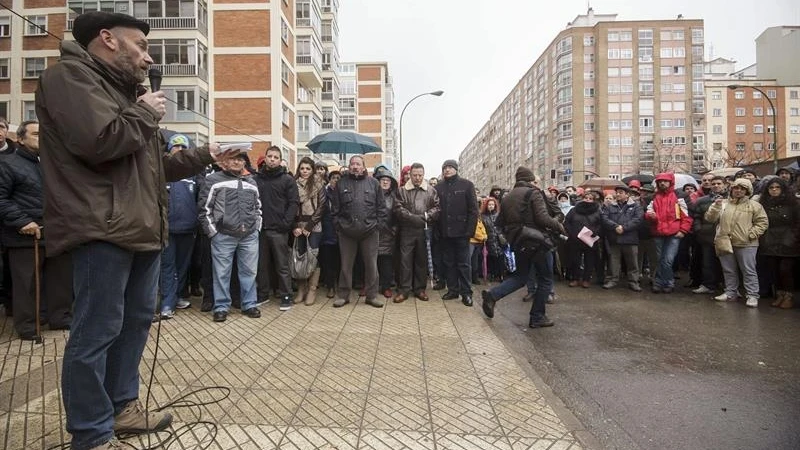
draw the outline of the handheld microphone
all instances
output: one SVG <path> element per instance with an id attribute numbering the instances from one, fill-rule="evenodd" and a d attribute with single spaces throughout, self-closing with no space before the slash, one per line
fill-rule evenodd
<path id="1" fill-rule="evenodd" d="M 151 88 L 151 92 L 156 92 L 160 90 L 162 78 L 162 74 L 159 69 L 153 68 L 149 68 L 148 75 L 149 79 Z"/>

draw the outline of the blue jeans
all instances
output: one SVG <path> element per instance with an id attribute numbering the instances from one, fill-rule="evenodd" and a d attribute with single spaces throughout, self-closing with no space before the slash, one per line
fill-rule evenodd
<path id="1" fill-rule="evenodd" d="M 161 267 L 160 288 L 162 296 L 162 300 L 161 311 L 175 310 L 178 299 L 178 292 L 186 283 L 194 246 L 194 233 L 188 233 L 176 234 L 170 233 L 168 245 L 162 250 L 161 263 Z"/>
<path id="2" fill-rule="evenodd" d="M 64 352 L 62 375 L 62 389 L 67 431 L 72 435 L 72 449 L 83 450 L 101 445 L 113 437 L 114 416 L 129 402 L 139 397 L 139 365 L 148 336 L 156 304 L 157 286 L 160 267 L 160 251 L 132 252 L 107 242 L 93 241 L 72 250 L 74 293 L 75 297 L 71 333 Z"/>
<path id="3" fill-rule="evenodd" d="M 214 312 L 227 311 L 231 308 L 230 280 L 234 254 L 237 258 L 237 267 L 241 293 L 241 310 L 245 311 L 256 306 L 257 301 L 255 280 L 258 266 L 259 240 L 259 233 L 256 231 L 242 238 L 217 233 L 211 240 L 211 249 L 213 266 L 214 292 Z"/>
<path id="4" fill-rule="evenodd" d="M 530 314 L 531 321 L 537 321 L 545 316 L 547 299 L 553 287 L 552 252 L 544 251 L 529 255 L 521 255 L 516 258 L 517 270 L 501 283 L 489 290 L 493 298 L 498 300 L 525 286 L 535 285 L 533 302 Z"/>
<path id="5" fill-rule="evenodd" d="M 550 287 L 548 294 L 554 294 L 554 281 L 553 277 L 554 269 L 554 251 L 546 251 L 544 257 L 545 255 L 547 266 L 547 271 L 550 275 L 551 282 Z M 527 293 L 534 296 L 537 290 L 538 282 L 537 283 L 538 278 L 535 273 L 532 276 L 528 277 L 528 280 L 526 284 L 527 288 Z"/>
<path id="6" fill-rule="evenodd" d="M 674 288 L 674 282 L 673 263 L 679 249 L 680 239 L 674 236 L 655 236 L 653 239 L 656 250 L 656 270 L 653 279 L 653 287 L 662 288 Z"/>

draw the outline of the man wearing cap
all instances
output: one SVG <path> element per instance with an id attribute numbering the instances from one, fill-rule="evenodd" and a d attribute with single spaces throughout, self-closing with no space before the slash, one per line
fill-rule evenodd
<path id="1" fill-rule="evenodd" d="M 94 11 L 75 18 L 72 32 L 77 42 L 62 41 L 60 60 L 41 75 L 36 93 L 36 112 L 41 124 L 41 162 L 45 197 L 44 220 L 48 227 L 47 252 L 53 255 L 70 252 L 73 261 L 74 305 L 72 328 L 63 359 L 62 391 L 67 420 L 66 428 L 72 435 L 71 447 L 76 450 L 115 448 L 119 445 L 114 439 L 114 432 L 148 432 L 168 427 L 172 418 L 168 412 L 145 412 L 139 398 L 139 363 L 147 340 L 156 302 L 161 250 L 168 238 L 166 183 L 192 175 L 214 161 L 220 147 L 184 150 L 173 155 L 166 154 L 158 123 L 166 112 L 164 92 L 150 92 L 141 86 L 153 61 L 147 51 L 149 24 L 123 14 Z"/>
<path id="2" fill-rule="evenodd" d="M 287 310 L 291 307 L 292 282 L 289 263 L 290 252 L 289 243 L 289 234 L 292 229 L 298 210 L 300 201 L 298 188 L 295 180 L 281 164 L 282 152 L 278 146 L 272 146 L 267 149 L 265 156 L 265 164 L 254 176 L 259 192 L 262 209 L 262 228 L 259 239 L 259 257 L 257 281 L 257 296 L 259 304 L 269 301 L 270 290 L 277 290 L 281 303 L 281 307 Z M 270 286 L 270 279 L 277 279 L 277 286 Z M 270 277 L 272 270 L 276 276 Z"/>
<path id="3" fill-rule="evenodd" d="M 517 270 L 496 287 L 481 292 L 483 302 L 482 307 L 484 314 L 489 318 L 493 318 L 495 303 L 523 286 L 536 283 L 529 321 L 529 328 L 551 327 L 555 323 L 546 316 L 546 302 L 553 286 L 553 273 L 551 261 L 551 249 L 540 243 L 537 248 L 528 248 L 523 232 L 530 228 L 544 233 L 548 230 L 555 230 L 564 233 L 563 225 L 548 213 L 545 197 L 542 192 L 534 183 L 535 177 L 532 171 L 524 166 L 519 166 L 515 174 L 516 183 L 513 188 L 503 199 L 500 210 L 500 214 L 496 223 L 502 230 L 515 251 Z"/>
<path id="4" fill-rule="evenodd" d="M 341 267 L 338 290 L 338 298 L 333 302 L 333 307 L 342 307 L 350 302 L 352 286 L 353 266 L 359 249 L 363 258 L 365 277 L 364 282 L 366 303 L 374 307 L 382 308 L 385 304 L 377 297 L 378 289 L 378 274 L 377 259 L 379 243 L 379 231 L 387 221 L 388 215 L 379 183 L 375 178 L 367 176 L 364 158 L 357 154 L 350 158 L 349 170 L 341 178 L 331 193 L 331 208 L 333 223 L 338 235 Z"/>
<path id="5" fill-rule="evenodd" d="M 198 215 L 197 204 L 197 191 L 194 177 L 188 177 L 179 181 L 167 183 L 167 190 L 169 194 L 168 211 L 169 233 L 169 241 L 162 251 L 160 284 L 162 296 L 162 301 L 160 318 L 169 320 L 174 316 L 175 309 L 184 309 L 190 307 L 191 303 L 186 299 L 178 298 L 179 292 L 186 283 L 193 250 Z M 189 148 L 189 141 L 187 137 L 181 134 L 175 134 L 168 140 L 167 151 L 170 155 L 174 155 Z"/>
<path id="6" fill-rule="evenodd" d="M 616 186 L 615 191 L 616 201 L 602 209 L 601 215 L 607 238 L 610 263 L 610 275 L 605 279 L 604 289 L 610 289 L 615 288 L 619 280 L 621 268 L 621 261 L 624 259 L 627 270 L 628 286 L 633 292 L 640 292 L 638 256 L 639 228 L 643 221 L 643 213 L 639 204 L 628 201 L 629 188 L 625 186 Z"/>
<path id="7" fill-rule="evenodd" d="M 474 235 L 478 218 L 478 203 L 474 185 L 471 181 L 461 178 L 458 174 L 458 162 L 451 159 L 444 162 L 442 166 L 443 181 L 435 186 L 440 202 L 440 217 L 438 223 L 440 238 L 439 242 L 443 257 L 443 270 L 447 285 L 447 292 L 442 296 L 443 300 L 457 299 L 460 295 L 465 306 L 472 306 L 471 271 L 470 259 L 471 253 L 469 240 Z"/>

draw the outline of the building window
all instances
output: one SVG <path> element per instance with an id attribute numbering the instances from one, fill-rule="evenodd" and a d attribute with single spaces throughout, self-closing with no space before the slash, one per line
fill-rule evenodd
<path id="1" fill-rule="evenodd" d="M 638 42 L 640 46 L 653 46 L 653 29 L 638 29 Z"/>
<path id="2" fill-rule="evenodd" d="M 592 35 L 585 35 L 584 38 L 584 46 L 588 47 L 594 45 L 594 36 Z"/>
<path id="3" fill-rule="evenodd" d="M 620 104 L 618 103 L 617 103 L 612 102 L 608 103 L 608 112 L 611 113 L 619 112 L 620 108 Z"/>
<path id="4" fill-rule="evenodd" d="M 754 107 L 753 110 L 753 116 L 763 116 L 763 108 L 761 107 Z"/>
<path id="5" fill-rule="evenodd" d="M 590 115 L 595 113 L 594 105 L 585 105 L 584 108 L 584 114 Z"/>
<path id="6" fill-rule="evenodd" d="M 796 151 L 800 150 L 800 142 L 791 142 L 790 146 L 790 150 L 792 151 Z"/>
<path id="7" fill-rule="evenodd" d="M 46 65 L 46 59 L 42 57 L 43 58 L 24 58 L 24 78 L 38 78 L 45 69 Z"/>
<path id="8" fill-rule="evenodd" d="M 746 125 L 736 125 L 735 128 L 735 132 L 738 134 L 744 134 L 746 131 Z"/>
<path id="9" fill-rule="evenodd" d="M 754 142 L 753 145 L 753 149 L 755 152 L 759 152 L 763 151 L 764 147 L 762 142 Z"/>
<path id="10" fill-rule="evenodd" d="M 614 48 L 610 48 L 612 49 L 608 49 L 607 55 L 608 59 L 620 59 L 620 49 Z"/>
<path id="11" fill-rule="evenodd" d="M 791 125 L 789 129 L 790 134 L 800 134 L 800 125 Z"/>
<path id="12" fill-rule="evenodd" d="M 283 83 L 287 85 L 289 85 L 289 79 L 290 71 L 288 66 L 283 60 L 281 63 L 281 78 Z"/>
<path id="13" fill-rule="evenodd" d="M 584 125 L 584 130 L 587 131 L 594 131 L 595 127 L 593 122 L 585 122 Z"/>
<path id="14" fill-rule="evenodd" d="M 767 116 L 772 116 L 774 115 L 774 111 L 772 107 L 768 107 L 767 110 Z"/>
<path id="15" fill-rule="evenodd" d="M 661 129 L 662 128 L 672 128 L 673 121 L 670 119 L 662 119 L 660 122 Z"/>
<path id="16" fill-rule="evenodd" d="M 660 106 L 660 110 L 663 112 L 668 111 L 672 111 L 672 102 L 667 102 L 669 101 L 665 102 L 661 102 Z"/>
<path id="17" fill-rule="evenodd" d="M 745 150 L 745 143 L 743 142 L 737 142 L 735 145 L 735 150 L 738 152 L 744 152 Z"/>
<path id="18" fill-rule="evenodd" d="M 628 42 L 632 41 L 632 32 L 630 31 L 621 31 L 619 34 L 619 40 L 623 42 Z"/>
<path id="19" fill-rule="evenodd" d="M 27 16 L 26 19 L 24 36 L 39 36 L 47 34 L 47 15 L 38 15 L 36 16 Z"/>
<path id="20" fill-rule="evenodd" d="M 641 95 L 652 96 L 654 93 L 654 84 L 651 82 L 640 82 L 639 85 L 639 94 Z"/>
<path id="21" fill-rule="evenodd" d="M 673 119 L 674 127 L 677 128 L 685 128 L 686 126 L 686 119 L 683 118 Z"/>
<path id="22" fill-rule="evenodd" d="M 607 35 L 607 39 L 610 43 L 611 42 L 619 41 L 619 33 L 616 31 L 609 31 Z"/>
<path id="23" fill-rule="evenodd" d="M 608 139 L 608 146 L 611 147 L 619 147 L 620 145 L 620 138 L 613 137 Z M 610 155 L 610 158 L 613 158 L 613 155 Z"/>
<path id="24" fill-rule="evenodd" d="M 340 119 L 340 129 L 345 130 L 355 130 L 355 116 L 341 116 Z"/>
<path id="25" fill-rule="evenodd" d="M 777 98 L 777 94 L 776 90 L 772 89 L 773 90 L 767 90 L 767 94 L 768 98 L 773 99 Z"/>
<path id="26" fill-rule="evenodd" d="M 741 107 L 737 107 L 736 109 L 735 107 L 735 116 L 740 117 L 746 116 L 745 115 L 745 108 Z"/>
<path id="27" fill-rule="evenodd" d="M 790 90 L 789 93 L 790 99 L 797 99 L 799 98 L 798 91 L 799 90 Z"/>
<path id="28" fill-rule="evenodd" d="M 283 104 L 282 107 L 282 123 L 285 127 L 290 125 L 290 111 L 287 105 Z"/>
<path id="29" fill-rule="evenodd" d="M 684 58 L 685 56 L 685 47 L 674 47 L 673 50 L 674 57 L 679 58 Z"/>
<path id="30" fill-rule="evenodd" d="M 0 102 L 0 117 L 8 117 L 8 102 Z"/>
<path id="31" fill-rule="evenodd" d="M 23 101 L 23 120 L 28 121 L 37 120 L 35 109 L 35 101 Z"/>
<path id="32" fill-rule="evenodd" d="M 175 92 L 176 96 L 177 110 L 180 111 L 194 111 L 195 107 L 195 94 L 194 90 L 178 90 Z"/>
<path id="33" fill-rule="evenodd" d="M 672 58 L 673 56 L 673 48 L 663 47 L 660 50 L 660 57 L 663 58 Z"/>
<path id="34" fill-rule="evenodd" d="M 628 48 L 624 48 L 620 50 L 620 59 L 623 59 L 628 60 L 632 59 L 632 49 Z"/>
<path id="35" fill-rule="evenodd" d="M 588 72 L 584 72 L 584 80 L 593 80 L 594 78 L 594 71 L 586 71 Z"/>
<path id="36" fill-rule="evenodd" d="M 790 116 L 796 117 L 800 115 L 800 108 L 795 107 L 791 107 L 793 108 L 790 108 Z"/>
<path id="37" fill-rule="evenodd" d="M 9 59 L 7 58 L 2 58 L 4 59 L 0 59 L 0 79 L 8 79 L 9 77 Z"/>
<path id="38" fill-rule="evenodd" d="M 587 157 L 586 159 L 585 157 L 584 165 L 587 166 L 594 166 L 595 164 L 595 158 L 593 157 Z"/>
<path id="39" fill-rule="evenodd" d="M 6 37 L 10 36 L 10 31 L 11 25 L 10 16 L 0 16 L 0 37 Z"/>
<path id="40" fill-rule="evenodd" d="M 633 145 L 633 138 L 631 137 L 623 137 L 621 140 L 621 146 L 624 147 L 632 147 Z"/>
<path id="41" fill-rule="evenodd" d="M 584 64 L 595 63 L 594 54 L 589 53 L 591 54 L 584 54 Z"/>
<path id="42" fill-rule="evenodd" d="M 611 130 L 615 130 L 619 129 L 619 121 L 614 120 L 610 120 L 609 122 L 608 120 L 608 129 Z"/>
<path id="43" fill-rule="evenodd" d="M 591 98 L 589 97 L 594 97 L 595 93 L 595 92 L 594 88 L 584 88 L 584 97 Z"/>
<path id="44" fill-rule="evenodd" d="M 753 99 L 761 99 L 762 97 L 762 96 L 761 92 L 753 90 L 752 95 L 753 93 Z"/>
<path id="45" fill-rule="evenodd" d="M 754 125 L 753 128 L 753 133 L 758 134 L 762 134 L 764 130 L 764 126 L 759 124 L 760 125 Z"/>
<path id="46" fill-rule="evenodd" d="M 735 90 L 734 98 L 737 99 L 743 99 L 745 98 L 745 94 L 744 91 L 738 90 L 736 92 Z"/>
<path id="47" fill-rule="evenodd" d="M 720 117 L 722 116 L 722 112 L 721 108 L 713 108 L 712 112 L 712 116 L 715 117 Z"/>
<path id="48" fill-rule="evenodd" d="M 713 125 L 713 134 L 719 135 L 722 134 L 722 125 Z"/>
<path id="49" fill-rule="evenodd" d="M 281 18 L 281 36 L 283 43 L 288 45 L 289 41 L 290 34 L 289 32 L 289 28 L 287 24 L 283 18 Z"/>

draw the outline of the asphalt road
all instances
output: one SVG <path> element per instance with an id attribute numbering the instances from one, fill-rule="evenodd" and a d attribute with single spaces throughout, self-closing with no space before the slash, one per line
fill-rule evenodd
<path id="1" fill-rule="evenodd" d="M 606 291 L 597 286 L 588 289 L 567 287 L 565 283 L 557 282 L 558 301 L 548 307 L 548 316 L 556 322 L 553 328 L 527 329 L 529 303 L 522 303 L 523 290 L 498 302 L 493 328 L 519 359 L 526 359 L 538 376 L 588 432 L 586 442 L 589 447 L 616 449 L 800 449 L 800 309 L 785 311 L 770 307 L 765 298 L 758 309 L 746 308 L 743 303 L 717 303 L 707 295 L 695 295 L 683 288 L 670 295 L 656 295 L 647 291 L 637 294 L 623 288 Z"/>

